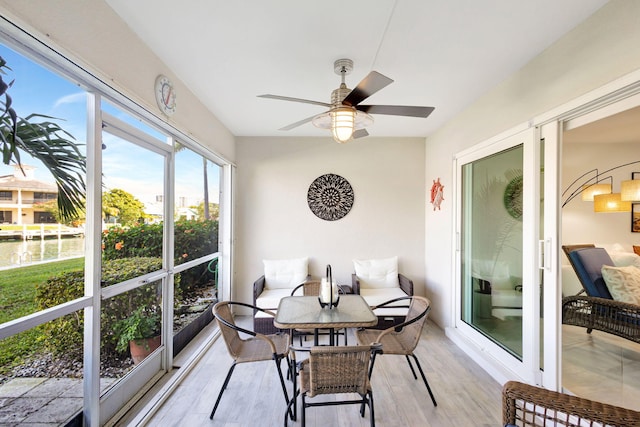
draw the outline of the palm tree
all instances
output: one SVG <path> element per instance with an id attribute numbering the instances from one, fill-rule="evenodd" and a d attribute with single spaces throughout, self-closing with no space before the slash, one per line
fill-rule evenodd
<path id="1" fill-rule="evenodd" d="M 59 216 L 64 222 L 76 218 L 84 208 L 85 194 L 86 189 L 84 179 L 86 171 L 85 158 L 79 150 L 77 145 L 71 140 L 75 139 L 57 124 L 51 121 L 52 117 L 34 113 L 24 118 L 18 117 L 12 106 L 12 100 L 8 92 L 14 81 L 6 83 L 1 76 L 6 75 L 5 69 L 10 70 L 4 59 L 0 56 L 0 141 L 2 153 L 3 163 L 7 165 L 13 163 L 21 166 L 20 153 L 24 152 L 41 161 L 54 177 L 58 190 L 57 200 Z"/>
<path id="2" fill-rule="evenodd" d="M 203 163 L 203 169 L 204 191 L 204 214 L 203 216 L 205 220 L 210 219 L 209 198 L 208 192 L 208 181 L 207 164 L 207 160 L 204 156 L 202 157 Z M 177 153 L 187 148 L 182 144 L 180 142 L 176 142 L 174 150 Z"/>

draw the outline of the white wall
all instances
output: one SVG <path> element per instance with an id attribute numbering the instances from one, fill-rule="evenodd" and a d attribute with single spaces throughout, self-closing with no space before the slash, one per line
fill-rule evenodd
<path id="1" fill-rule="evenodd" d="M 160 60 L 126 25 L 103 0 L 27 1 L 0 0 L 2 15 L 45 42 L 111 86 L 156 115 L 160 116 L 154 97 L 154 82 L 158 74 L 164 74 L 173 79 L 178 95 L 178 110 L 167 122 L 190 136 L 231 162 L 235 158 L 233 136 L 173 74 Z M 0 25 L 5 25 L 1 20 Z"/>
<path id="2" fill-rule="evenodd" d="M 427 181 L 425 185 L 429 184 L 431 177 L 440 176 L 445 186 L 445 200 L 449 195 L 449 200 L 444 203 L 442 212 L 427 211 L 425 219 L 426 226 L 425 253 L 425 275 L 430 283 L 426 293 L 433 303 L 431 318 L 444 327 L 453 325 L 451 313 L 453 289 L 455 285 L 452 262 L 454 217 L 451 192 L 446 191 L 447 185 L 451 190 L 454 177 L 452 158 L 455 154 L 512 127 L 526 122 L 531 118 L 548 111 L 620 77 L 640 68 L 640 2 L 632 0 L 617 0 L 609 3 L 557 42 L 504 82 L 486 94 L 427 139 L 425 162 Z"/>
<path id="3" fill-rule="evenodd" d="M 237 159 L 235 273 L 235 298 L 244 301 L 252 301 L 252 283 L 263 274 L 262 260 L 310 256 L 310 273 L 317 278 L 324 276 L 326 264 L 331 264 L 334 277 L 342 284 L 350 284 L 354 258 L 378 258 L 398 255 L 400 272 L 413 279 L 417 294 L 424 295 L 429 285 L 424 273 L 424 221 L 426 197 L 424 166 L 424 140 L 420 138 L 364 138 L 340 145 L 329 138 L 237 138 Z M 348 180 L 354 191 L 355 198 L 353 207 L 349 214 L 337 221 L 324 221 L 314 215 L 307 206 L 307 192 L 310 185 L 317 177 L 328 173 L 338 174 Z"/>
<path id="4" fill-rule="evenodd" d="M 566 205 L 562 210 L 562 244 L 594 243 L 599 244 L 611 244 L 618 243 L 630 249 L 634 245 L 640 245 L 640 233 L 631 233 L 631 213 L 594 213 L 593 208 L 593 202 L 582 201 L 580 195 Z M 563 190 L 574 180 L 584 173 L 596 168 L 601 172 L 614 167 L 633 161 L 640 160 L 639 143 L 623 143 L 589 144 L 572 143 L 563 145 L 563 182 L 561 187 Z M 620 181 L 631 179 L 631 171 L 640 171 L 640 163 L 606 173 L 613 177 L 613 193 L 620 192 Z"/>

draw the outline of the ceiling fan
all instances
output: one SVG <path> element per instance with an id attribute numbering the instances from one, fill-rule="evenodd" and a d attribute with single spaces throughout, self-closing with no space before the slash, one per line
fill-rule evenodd
<path id="1" fill-rule="evenodd" d="M 278 130 L 290 130 L 311 121 L 314 126 L 325 129 L 330 129 L 336 142 L 343 143 L 355 138 L 365 137 L 369 134 L 365 128 L 373 123 L 373 119 L 369 114 L 379 114 L 427 118 L 435 108 L 433 107 L 384 105 L 361 105 L 360 103 L 383 88 L 390 84 L 393 80 L 375 71 L 371 71 L 353 90 L 346 87 L 345 78 L 353 69 L 353 61 L 349 59 L 340 59 L 335 61 L 334 66 L 335 73 L 341 76 L 341 83 L 340 87 L 332 91 L 331 103 L 303 99 L 269 94 L 258 95 L 258 97 L 318 105 L 330 108 L 326 112 L 298 121 Z"/>

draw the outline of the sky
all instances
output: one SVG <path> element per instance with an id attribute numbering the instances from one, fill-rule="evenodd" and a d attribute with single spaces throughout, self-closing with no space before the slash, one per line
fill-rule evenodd
<path id="1" fill-rule="evenodd" d="M 8 91 L 18 116 L 23 117 L 36 113 L 50 116 L 81 145 L 80 149 L 84 154 L 86 141 L 86 94 L 83 88 L 35 63 L 0 43 L 0 56 L 6 60 L 9 68 L 2 77 L 6 82 L 15 81 Z M 132 194 L 149 208 L 156 201 L 156 196 L 163 195 L 163 161 L 161 156 L 103 131 L 103 143 L 107 146 L 103 151 L 103 169 L 104 183 L 107 189 L 120 188 Z M 203 169 L 201 156 L 187 149 L 176 152 L 176 204 L 182 198 L 186 201 L 186 205 L 195 205 L 202 201 L 203 187 Z M 167 139 L 164 135 L 103 100 L 102 108 L 110 114 L 146 132 L 163 143 Z M 42 164 L 25 153 L 21 153 L 21 163 L 36 167 L 35 179 L 46 182 L 54 183 L 52 176 Z M 208 161 L 208 170 L 210 202 L 218 202 L 219 184 L 219 167 Z M 0 162 L 0 176 L 13 174 L 13 167 Z"/>

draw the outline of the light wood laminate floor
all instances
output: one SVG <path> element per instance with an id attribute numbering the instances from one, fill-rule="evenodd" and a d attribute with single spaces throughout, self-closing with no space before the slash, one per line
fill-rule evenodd
<path id="1" fill-rule="evenodd" d="M 430 427 L 494 427 L 501 424 L 501 386 L 447 338 L 442 330 L 431 322 L 427 322 L 417 353 L 438 403 L 434 408 L 422 380 L 415 381 L 403 356 L 384 355 L 377 358 L 372 381 L 374 396 L 376 426 L 391 427 L 421 426 Z M 232 427 L 283 426 L 285 405 L 273 361 L 242 364 L 237 366 L 213 420 L 209 420 L 209 415 L 228 369 L 232 361 L 221 337 L 213 345 L 147 424 L 151 426 L 209 426 Z M 357 405 L 311 408 L 307 409 L 307 426 L 369 426 L 369 410 L 362 419 Z M 300 426 L 299 416 L 297 422 L 289 422 L 289 426 Z M 292 383 L 286 381 L 290 392 Z M 356 340 L 351 335 L 350 345 Z"/>
<path id="2" fill-rule="evenodd" d="M 640 411 L 640 344 L 603 332 L 597 331 L 587 334 L 585 328 L 564 325 L 562 330 L 563 334 L 563 374 L 562 381 L 564 389 L 571 393 L 590 399 Z"/>

